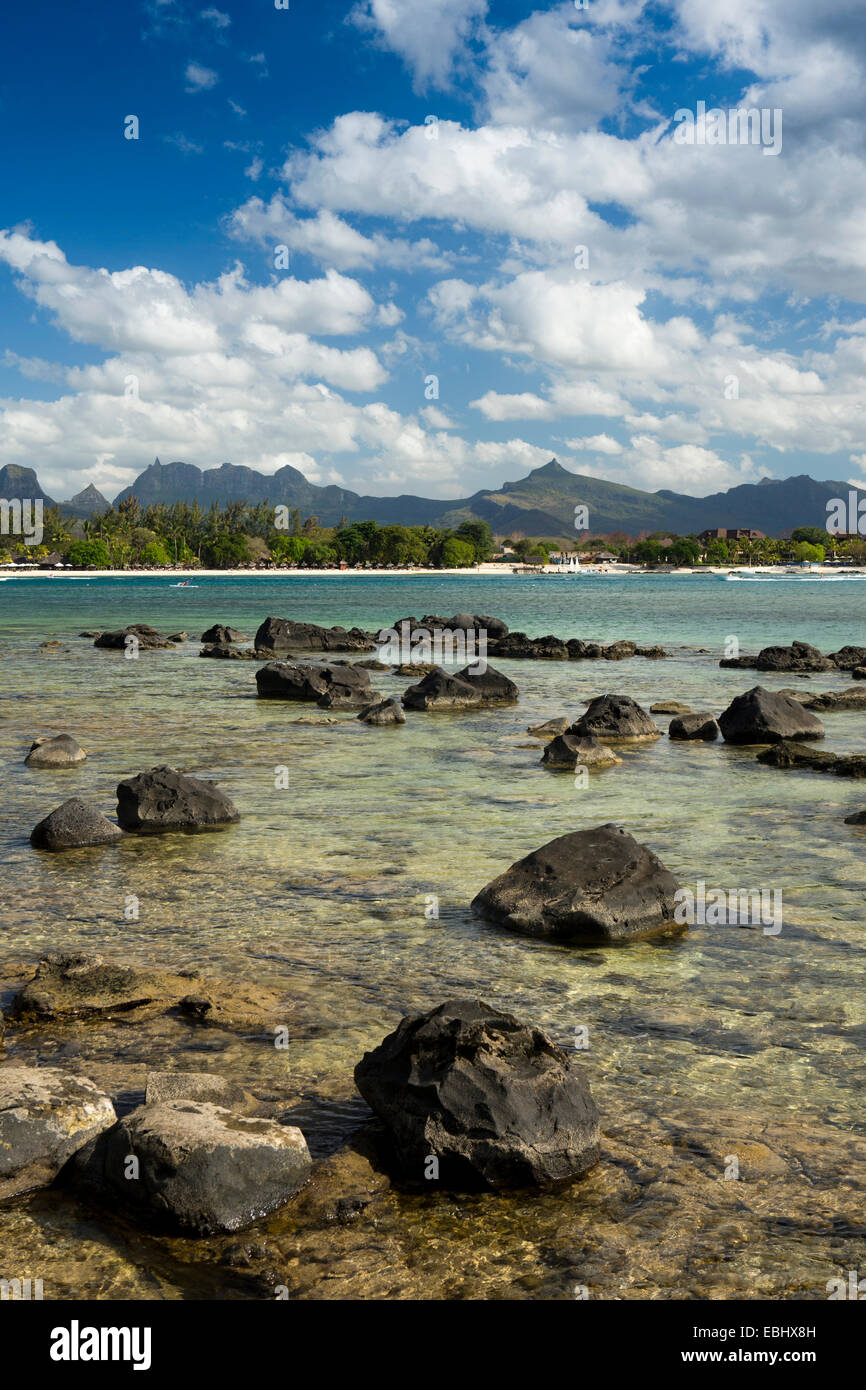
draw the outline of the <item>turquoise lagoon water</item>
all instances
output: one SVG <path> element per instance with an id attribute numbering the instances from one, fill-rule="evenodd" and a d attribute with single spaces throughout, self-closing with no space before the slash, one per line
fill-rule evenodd
<path id="1" fill-rule="evenodd" d="M 265 984 L 282 993 L 292 1048 L 278 1054 L 266 1038 L 210 1037 L 206 1045 L 180 1029 L 153 1033 L 144 1049 L 131 1030 L 94 1029 L 7 1040 L 9 1054 L 69 1064 L 135 1101 L 149 1066 L 211 1067 L 294 1105 L 316 1155 L 335 1150 L 367 1114 L 352 1085 L 353 1064 L 404 1015 L 458 994 L 473 994 L 535 1022 L 569 1048 L 579 1024 L 590 1027 L 590 1049 L 580 1055 L 606 1122 L 636 1139 L 662 1125 L 711 1125 L 719 1111 L 747 1116 L 751 1130 L 773 1124 L 844 1143 L 863 1131 L 862 1086 L 865 831 L 842 823 L 866 802 L 863 785 L 828 776 L 762 768 L 749 750 L 659 741 L 622 752 L 623 763 L 577 789 L 571 776 L 547 772 L 526 726 L 563 713 L 576 718 L 589 698 L 611 689 L 629 694 L 645 705 L 671 697 L 717 714 L 759 676 L 717 667 L 731 636 L 744 652 L 800 638 L 831 652 L 846 642 L 866 644 L 866 587 L 855 580 L 726 582 L 713 576 L 558 577 L 396 576 L 200 578 L 196 589 L 176 590 L 163 578 L 12 580 L 0 586 L 0 754 L 3 776 L 1 967 L 62 947 Z M 518 682 L 522 698 L 514 708 L 458 714 L 410 714 L 405 727 L 376 731 L 343 714 L 333 723 L 298 723 L 323 715 L 314 707 L 255 699 L 255 662 L 200 661 L 198 640 L 130 662 L 77 634 L 142 621 L 195 639 L 215 621 L 252 633 L 267 615 L 378 629 L 406 616 L 467 610 L 495 615 L 527 633 L 665 644 L 667 661 L 494 663 Z M 623 825 L 654 850 L 685 885 L 782 891 L 785 926 L 777 938 L 743 926 L 697 926 L 676 942 L 588 952 L 518 937 L 474 918 L 468 904 L 481 886 L 519 857 L 556 835 L 608 821 Z M 29 848 L 31 826 L 67 796 L 81 794 L 111 813 L 118 779 L 162 762 L 218 780 L 236 802 L 243 820 L 224 834 L 126 842 L 113 849 L 51 857 Z M 465 1237 L 444 1232 L 450 1216 L 431 1199 L 400 1206 L 393 1238 L 414 1250 L 436 1240 L 461 1273 L 456 1297 L 568 1297 L 581 1261 L 541 1259 L 560 1214 L 547 1198 L 527 1207 L 494 1198 L 475 1214 L 473 1258 L 459 1265 Z M 683 1258 L 672 1256 L 648 1274 L 658 1231 L 630 1226 L 647 1297 L 813 1296 L 833 1251 L 754 1215 L 746 1264 L 718 1284 L 718 1261 L 683 1286 Z M 160 1292 L 142 1291 L 138 1265 L 105 1228 L 88 1226 L 88 1257 L 58 1278 L 63 1296 L 177 1297 L 185 1279 L 168 1273 Z M 0 1223 L 0 1236 L 38 1257 L 52 1241 L 76 1237 L 67 1212 L 41 1197 Z M 90 753 L 85 765 L 62 773 L 30 771 L 22 761 L 34 736 L 70 731 Z M 832 751 L 866 751 L 866 716 L 855 712 L 822 715 Z M 771 688 L 844 689 L 850 677 L 760 677 Z M 593 1275 L 603 1297 L 627 1297 L 622 1276 L 601 1260 Z M 391 1296 L 447 1296 L 407 1277 Z M 407 679 L 373 672 L 375 689 L 399 695 Z M 785 1187 L 784 1209 L 796 1226 L 801 1196 Z M 140 899 L 139 921 L 123 918 L 129 894 Z M 289 790 L 275 788 L 276 768 L 289 767 Z M 424 917 L 430 894 L 439 899 L 439 919 Z"/>

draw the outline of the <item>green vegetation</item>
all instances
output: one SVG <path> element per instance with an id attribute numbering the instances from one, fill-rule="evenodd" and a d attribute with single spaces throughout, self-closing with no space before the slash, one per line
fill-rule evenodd
<path id="1" fill-rule="evenodd" d="M 77 569 L 194 567 L 229 568 L 266 566 L 467 568 L 493 558 L 497 549 L 489 524 L 480 520 L 465 520 L 453 529 L 343 520 L 335 527 L 320 526 L 317 516 L 303 517 L 300 510 L 238 503 L 202 508 L 195 503 L 160 504 L 144 507 L 133 497 L 86 520 L 77 520 L 53 508 L 45 509 L 43 545 L 27 548 L 26 559 L 36 562 L 55 553 Z M 739 564 L 787 564 L 836 558 L 866 564 L 866 539 L 838 539 L 817 527 L 799 527 L 786 539 L 700 540 L 659 531 L 636 538 L 621 531 L 602 536 L 522 536 L 507 541 L 508 553 L 501 558 L 544 565 L 552 554 L 575 552 L 586 561 L 603 551 L 629 563 L 724 567 Z M 26 552 L 9 540 L 0 547 L 0 562 L 14 559 Z"/>

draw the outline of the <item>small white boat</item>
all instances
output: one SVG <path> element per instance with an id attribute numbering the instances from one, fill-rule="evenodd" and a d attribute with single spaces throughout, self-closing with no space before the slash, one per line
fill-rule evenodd
<path id="1" fill-rule="evenodd" d="M 190 584 L 189 581 L 182 581 L 168 586 L 177 589 L 196 589 L 200 586 Z"/>

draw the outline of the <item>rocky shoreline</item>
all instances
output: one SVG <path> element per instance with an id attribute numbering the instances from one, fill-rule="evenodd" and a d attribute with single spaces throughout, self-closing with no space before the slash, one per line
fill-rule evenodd
<path id="1" fill-rule="evenodd" d="M 244 1235 L 241 1245 L 221 1244 L 219 1259 L 242 1275 L 247 1296 L 327 1297 L 321 1277 L 266 1233 L 280 1229 L 311 1255 L 329 1241 L 335 1263 L 368 1249 L 370 1222 L 394 1223 L 394 1203 L 428 1203 L 432 1194 L 472 1193 L 472 1200 L 512 1200 L 521 1190 L 540 1206 L 558 1199 L 581 1227 L 589 1208 L 615 1210 L 617 1182 L 664 1152 L 668 1171 L 683 1129 L 658 1127 L 643 1140 L 618 1125 L 616 1110 L 597 1105 L 586 1069 L 538 1027 L 472 997 L 450 997 L 404 1019 L 354 1067 L 356 1090 L 370 1108 L 351 1140 L 326 1157 L 313 1153 L 291 1109 L 213 1070 L 149 1069 L 136 1105 L 119 1103 L 137 1090 L 132 1077 L 105 1088 L 88 1073 L 87 1028 L 147 1027 L 162 1019 L 181 1029 L 233 1033 L 240 1045 L 278 1045 L 287 1003 L 266 989 L 242 989 L 193 970 L 177 973 L 61 951 L 42 958 L 8 1000 L 0 1021 L 0 1200 L 7 1210 L 42 1199 L 101 1212 L 100 1219 L 138 1239 L 181 1239 L 203 1248 Z M 617 824 L 564 834 L 532 850 L 479 889 L 470 906 L 481 920 L 517 935 L 545 938 L 581 952 L 639 941 L 674 942 L 688 927 L 674 915 L 678 882 L 654 853 Z M 714 714 L 668 698 L 646 710 L 630 696 L 615 691 L 592 698 L 581 716 L 552 716 L 527 731 L 544 745 L 540 764 L 554 772 L 622 767 L 618 749 L 646 758 L 664 734 L 653 715 L 670 715 L 669 742 L 755 747 L 761 764 L 865 776 L 866 755 L 839 756 L 806 746 L 825 735 L 818 713 L 863 709 L 866 692 L 768 691 L 757 685 Z M 520 701 L 519 686 L 496 668 L 448 670 L 434 663 L 386 663 L 364 655 L 379 648 L 365 631 L 267 619 L 254 638 L 255 690 L 260 699 L 311 704 L 368 726 L 407 726 L 427 713 L 495 711 Z M 119 781 L 115 822 L 82 797 L 69 798 L 36 825 L 30 841 L 39 852 L 118 847 L 160 836 L 232 829 L 244 811 L 215 783 L 162 764 Z M 461 614 L 471 631 L 496 631 L 486 649 L 505 658 L 617 661 L 664 655 L 663 649 L 511 635 L 496 618 Z M 756 1183 L 798 1180 L 798 1165 L 807 1165 L 808 1140 L 790 1134 L 766 1144 L 753 1117 L 729 1122 Z M 89 754 L 70 733 L 35 738 L 24 760 L 34 775 L 86 768 Z M 847 646 L 828 658 L 796 642 L 766 670 L 852 671 L 862 649 Z M 139 623 L 95 637 L 103 651 L 168 651 L 180 641 Z M 70 1027 L 77 1031 L 80 1063 L 73 1070 L 32 1060 L 39 1038 Z M 244 633 L 218 623 L 202 633 L 202 656 L 237 656 Z M 373 689 L 376 675 L 415 680 L 397 698 Z M 453 622 L 429 617 L 404 621 L 413 635 Z M 705 1181 L 688 1192 L 697 1207 L 712 1208 Z M 388 1284 L 385 1268 L 374 1260 L 363 1277 Z M 765 1209 L 749 1197 L 743 1231 Z M 706 1139 L 707 1173 L 715 1160 Z"/>

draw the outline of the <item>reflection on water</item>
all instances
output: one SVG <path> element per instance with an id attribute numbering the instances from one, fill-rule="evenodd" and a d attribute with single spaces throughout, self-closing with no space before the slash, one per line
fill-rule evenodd
<path id="1" fill-rule="evenodd" d="M 474 993 L 543 1027 L 568 1048 L 579 1024 L 590 1027 L 590 1049 L 581 1055 L 607 1126 L 645 1134 L 648 1145 L 679 1122 L 708 1123 L 720 1112 L 847 1138 L 863 1129 L 858 1053 L 863 1037 L 863 831 L 841 822 L 865 801 L 858 782 L 758 766 L 750 750 L 660 741 L 624 751 L 622 765 L 591 777 L 586 791 L 540 766 L 541 745 L 526 737 L 526 726 L 560 714 L 578 715 L 587 699 L 608 689 L 628 693 L 645 705 L 671 697 L 717 713 L 758 675 L 717 668 L 724 641 L 733 633 L 745 652 L 770 641 L 811 640 L 826 650 L 864 639 L 858 586 L 774 586 L 771 594 L 710 579 L 490 580 L 204 580 L 199 591 L 169 592 L 159 581 L 9 583 L 1 591 L 4 912 L 0 965 L 25 961 L 60 946 L 259 981 L 283 993 L 292 1048 L 278 1053 L 267 1037 L 242 1039 L 166 1021 L 148 1029 L 145 1055 L 135 1025 L 69 1029 L 12 1041 L 6 1053 L 78 1068 L 134 1104 L 151 1065 L 217 1070 L 287 1104 L 298 1104 L 313 1152 L 332 1153 L 366 1113 L 351 1084 L 354 1064 L 401 1016 L 455 994 Z M 623 637 L 669 645 L 672 658 L 615 663 L 494 662 L 521 686 L 520 705 L 498 711 L 409 715 L 406 726 L 373 730 L 346 714 L 330 725 L 293 723 L 315 707 L 255 700 L 255 663 L 201 661 L 197 643 L 128 661 L 77 637 L 79 629 L 142 621 L 194 636 L 216 620 L 252 631 L 267 614 L 378 627 L 407 614 L 468 609 L 500 615 L 514 628 L 608 640 Z M 785 925 L 778 938 L 736 926 L 694 928 L 679 941 L 586 952 L 512 935 L 473 918 L 467 905 L 480 887 L 509 863 L 557 834 L 608 821 L 622 824 L 653 849 L 686 886 L 782 890 Z M 217 835 L 128 841 L 115 848 L 53 857 L 34 853 L 26 839 L 34 823 L 68 795 L 81 794 L 111 814 L 119 778 L 162 762 L 218 780 L 242 811 L 241 824 Z M 569 1297 L 575 1258 L 560 1253 L 538 1274 L 559 1211 L 575 1222 L 613 1198 L 600 1174 L 568 1200 L 487 1199 L 471 1206 L 477 1269 L 466 1268 L 457 1297 Z M 53 1240 L 79 1240 L 86 1296 L 178 1297 L 181 1241 L 160 1246 L 162 1292 L 106 1245 L 105 1229 L 74 1224 L 68 1204 L 46 1194 L 0 1220 L 0 1253 Z M 457 1240 L 449 1198 L 394 1198 L 395 1231 L 422 1230 L 445 1251 Z M 90 750 L 86 764 L 64 773 L 28 770 L 22 760 L 33 737 L 66 730 Z M 863 713 L 822 714 L 833 751 L 866 751 Z M 788 1272 L 807 1258 L 801 1235 L 749 1234 L 749 1248 L 787 1249 Z M 675 1296 L 681 1274 L 673 1257 L 654 1266 L 650 1290 L 604 1296 Z M 384 694 L 400 693 L 408 680 L 373 672 L 373 685 Z M 849 676 L 812 676 L 810 689 L 845 689 Z M 628 1229 L 605 1208 L 611 1239 L 628 1244 Z M 123 918 L 129 894 L 140 899 L 139 921 Z M 424 918 L 429 893 L 440 899 L 439 920 Z M 275 789 L 275 769 L 289 767 L 289 790 Z M 760 682 L 779 689 L 794 679 L 766 676 Z M 40 652 L 39 642 L 60 637 L 64 647 Z M 736 1283 L 720 1296 L 755 1296 Z"/>

